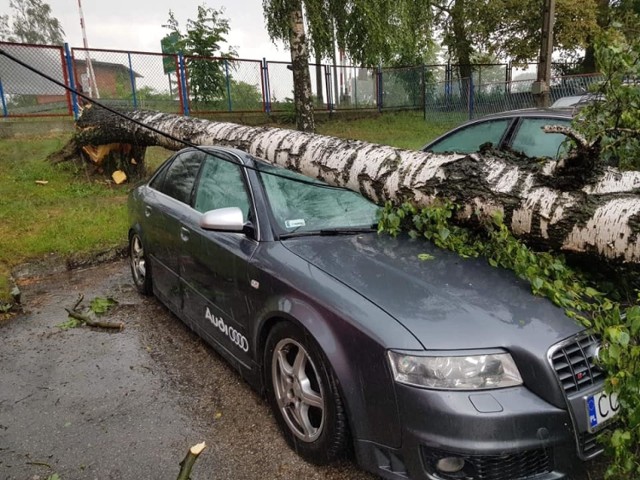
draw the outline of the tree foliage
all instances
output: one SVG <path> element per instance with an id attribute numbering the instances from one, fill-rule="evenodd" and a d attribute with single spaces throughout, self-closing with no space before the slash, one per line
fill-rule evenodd
<path id="1" fill-rule="evenodd" d="M 177 50 L 187 56 L 186 61 L 190 91 L 194 101 L 210 102 L 220 98 L 225 94 L 226 78 L 226 70 L 229 66 L 229 59 L 226 66 L 224 60 L 213 60 L 212 57 L 223 57 L 230 59 L 238 56 L 235 49 L 229 46 L 227 51 L 222 51 L 222 44 L 226 43 L 226 37 L 230 30 L 229 20 L 222 16 L 224 12 L 204 5 L 199 5 L 196 20 L 191 19 L 187 20 L 185 32 L 182 31 L 174 14 L 170 9 L 168 22 L 163 26 L 179 37 L 176 46 Z"/>
<path id="2" fill-rule="evenodd" d="M 536 60 L 540 48 L 541 16 L 542 2 L 538 0 L 451 0 L 434 2 L 434 8 L 438 14 L 437 19 L 444 32 L 443 43 L 449 48 L 450 56 L 457 63 L 472 63 L 473 55 L 489 55 L 501 59 L 508 59 L 518 62 Z M 590 35 L 598 30 L 597 17 L 598 0 L 557 0 L 555 10 L 554 44 L 557 50 L 569 55 L 575 54 L 586 46 Z"/>
<path id="3" fill-rule="evenodd" d="M 0 40 L 36 44 L 55 44 L 59 45 L 64 43 L 64 31 L 58 19 L 52 16 L 52 11 L 50 5 L 40 0 L 10 0 L 9 4 L 13 13 L 12 15 L 6 14 L 0 16 Z"/>
<path id="4" fill-rule="evenodd" d="M 640 170 L 640 117 L 638 113 L 640 106 L 640 41 L 637 35 L 625 36 L 621 25 L 617 24 L 601 34 L 595 46 L 596 59 L 606 80 L 597 86 L 593 93 L 593 100 L 581 110 L 574 121 L 575 128 L 582 132 L 590 142 L 599 142 L 601 150 L 601 158 L 604 162 L 626 169 Z"/>
<path id="5" fill-rule="evenodd" d="M 433 41 L 433 18 L 430 0 L 303 0 L 306 29 L 310 46 L 317 57 L 332 57 L 336 48 L 341 49 L 354 63 L 371 68 L 380 65 L 416 65 L 433 59 L 435 54 L 435 45 Z M 269 34 L 274 39 L 279 39 L 287 43 L 289 38 L 289 16 L 291 0 L 264 0 L 264 8 Z"/>

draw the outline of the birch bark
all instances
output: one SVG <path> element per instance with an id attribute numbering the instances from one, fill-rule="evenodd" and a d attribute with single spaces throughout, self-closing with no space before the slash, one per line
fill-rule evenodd
<path id="1" fill-rule="evenodd" d="M 560 180 L 554 162 L 524 161 L 502 152 L 487 152 L 468 155 L 452 154 L 433 154 L 276 128 L 243 126 L 156 112 L 137 111 L 128 113 L 130 117 L 198 145 L 216 145 L 237 148 L 273 163 L 325 181 L 329 184 L 343 186 L 359 192 L 377 203 L 410 201 L 420 206 L 427 206 L 437 198 L 446 198 L 464 207 L 460 214 L 460 221 L 473 222 L 476 215 L 483 217 L 500 211 L 514 234 L 534 244 L 550 249 L 594 257 L 611 262 L 640 264 L 640 172 L 623 172 L 610 168 L 595 171 L 578 184 Z M 79 129 L 73 141 L 77 145 L 98 145 L 118 141 L 141 146 L 159 145 L 173 150 L 183 148 L 182 144 L 99 109 L 87 109 L 78 122 Z"/>

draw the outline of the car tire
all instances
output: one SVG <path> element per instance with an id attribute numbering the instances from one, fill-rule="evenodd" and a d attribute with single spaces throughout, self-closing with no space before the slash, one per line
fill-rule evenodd
<path id="1" fill-rule="evenodd" d="M 146 255 L 144 245 L 140 236 L 135 232 L 130 235 L 129 250 L 130 266 L 134 284 L 139 292 L 144 295 L 152 295 L 152 285 L 151 268 Z"/>
<path id="2" fill-rule="evenodd" d="M 308 462 L 318 465 L 325 465 L 346 457 L 350 451 L 350 437 L 345 409 L 337 387 L 335 377 L 323 353 L 309 333 L 292 323 L 282 322 L 274 326 L 267 339 L 264 355 L 264 374 L 267 397 L 279 425 L 292 449 Z"/>

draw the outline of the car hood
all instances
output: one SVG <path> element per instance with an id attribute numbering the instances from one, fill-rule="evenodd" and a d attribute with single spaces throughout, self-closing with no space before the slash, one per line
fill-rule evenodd
<path id="1" fill-rule="evenodd" d="M 456 254 L 437 248 L 430 242 L 402 237 L 395 238 L 373 233 L 357 235 L 302 237 L 283 240 L 281 245 L 333 277 L 379 307 L 407 328 L 426 349 L 449 350 L 503 347 L 513 350 L 523 350 L 539 355 L 555 343 L 584 329 L 546 299 L 533 296 L 528 283 L 519 279 L 510 271 L 491 267 L 485 259 L 464 259 Z M 417 256 L 423 253 L 430 255 L 432 259 L 420 260 Z"/>

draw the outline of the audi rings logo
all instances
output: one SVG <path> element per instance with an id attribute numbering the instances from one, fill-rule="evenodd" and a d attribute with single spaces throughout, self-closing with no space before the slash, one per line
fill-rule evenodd
<path id="1" fill-rule="evenodd" d="M 222 318 L 212 315 L 208 307 L 207 306 L 205 314 L 205 318 L 210 321 L 213 326 L 217 328 L 244 352 L 248 352 L 249 348 L 249 344 L 247 338 L 238 331 L 232 327 L 226 324 Z"/>

